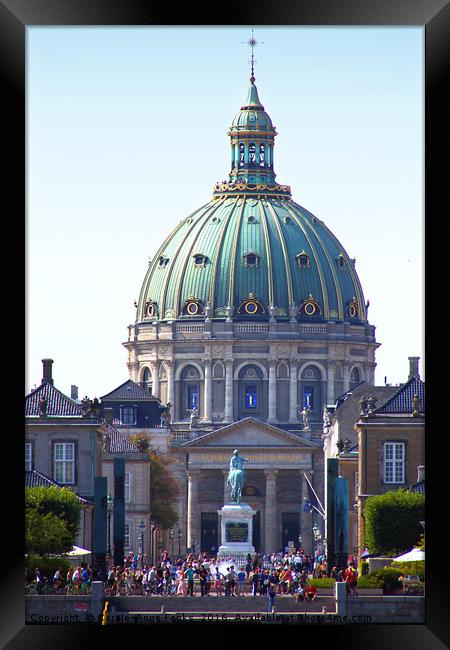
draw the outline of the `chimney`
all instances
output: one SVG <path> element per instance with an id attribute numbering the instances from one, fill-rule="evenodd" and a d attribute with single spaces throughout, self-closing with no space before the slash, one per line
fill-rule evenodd
<path id="1" fill-rule="evenodd" d="M 46 382 L 52 385 L 53 385 L 52 370 L 53 359 L 42 359 L 43 369 L 43 374 L 42 383 Z"/>
<path id="2" fill-rule="evenodd" d="M 75 385 L 71 385 L 71 399 L 75 400 L 76 402 L 78 399 L 78 387 Z"/>
<path id="3" fill-rule="evenodd" d="M 408 357 L 410 366 L 408 380 L 415 376 L 419 377 L 418 365 L 420 357 Z"/>
<path id="4" fill-rule="evenodd" d="M 112 425 L 113 413 L 113 408 L 111 407 L 104 407 L 103 412 L 104 410 L 104 419 L 106 424 Z"/>
<path id="5" fill-rule="evenodd" d="M 421 465 L 417 467 L 417 482 L 421 482 L 425 480 L 425 466 Z"/>

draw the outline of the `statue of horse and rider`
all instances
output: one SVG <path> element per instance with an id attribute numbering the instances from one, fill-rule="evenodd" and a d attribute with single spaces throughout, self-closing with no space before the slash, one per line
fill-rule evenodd
<path id="1" fill-rule="evenodd" d="M 239 450 L 235 449 L 229 465 L 229 472 L 227 480 L 227 484 L 231 484 L 231 500 L 236 503 L 240 503 L 240 501 L 245 481 L 245 466 L 248 460 L 239 455 Z"/>

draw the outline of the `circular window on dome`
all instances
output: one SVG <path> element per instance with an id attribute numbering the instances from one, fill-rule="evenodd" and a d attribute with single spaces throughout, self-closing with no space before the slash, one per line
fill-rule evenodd
<path id="1" fill-rule="evenodd" d="M 194 298 L 190 298 L 184 303 L 182 310 L 182 315 L 187 316 L 197 316 L 203 314 L 203 309 L 202 305 L 198 299 Z"/>
<path id="2" fill-rule="evenodd" d="M 307 300 L 305 300 L 301 307 L 300 312 L 304 316 L 311 317 L 320 315 L 320 308 L 318 304 L 311 294 L 310 294 Z"/>
<path id="3" fill-rule="evenodd" d="M 198 313 L 199 309 L 198 304 L 192 302 L 187 304 L 187 308 L 186 309 L 188 314 L 191 315 L 195 315 Z"/>
<path id="4" fill-rule="evenodd" d="M 347 315 L 351 318 L 356 318 L 358 315 L 358 309 L 357 305 L 355 301 L 352 301 L 348 306 L 347 311 Z"/>
<path id="5" fill-rule="evenodd" d="M 246 303 L 244 308 L 246 312 L 247 313 L 252 315 L 258 312 L 258 304 L 252 301 L 250 301 Z"/>

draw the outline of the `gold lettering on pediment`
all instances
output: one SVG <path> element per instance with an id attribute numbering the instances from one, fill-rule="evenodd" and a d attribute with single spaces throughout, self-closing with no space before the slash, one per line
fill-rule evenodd
<path id="1" fill-rule="evenodd" d="M 249 463 L 254 462 L 258 463 L 271 462 L 298 463 L 309 462 L 310 459 L 309 454 L 282 454 L 278 453 L 270 454 L 248 454 L 242 452 L 245 457 L 249 459 Z M 230 454 L 195 454 L 195 463 L 228 463 L 230 459 Z M 190 454 L 191 461 L 194 460 L 194 454 Z M 252 468 L 247 465 L 248 470 Z"/>

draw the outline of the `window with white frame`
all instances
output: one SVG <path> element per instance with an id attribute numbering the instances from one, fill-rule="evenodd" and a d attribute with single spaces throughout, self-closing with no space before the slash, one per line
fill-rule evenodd
<path id="1" fill-rule="evenodd" d="M 129 472 L 125 472 L 124 487 L 124 499 L 127 504 L 131 501 L 131 473 Z"/>
<path id="2" fill-rule="evenodd" d="M 401 442 L 386 442 L 384 445 L 384 483 L 404 483 L 405 479 L 405 443 Z"/>
<path id="3" fill-rule="evenodd" d="M 73 484 L 75 481 L 75 443 L 54 443 L 54 480 L 60 483 L 69 484 Z"/>
<path id="4" fill-rule="evenodd" d="M 120 410 L 121 418 L 121 424 L 128 425 L 132 425 L 136 424 L 136 406 L 121 406 Z"/>
<path id="5" fill-rule="evenodd" d="M 129 523 L 125 523 L 124 528 L 124 549 L 129 551 L 130 547 L 130 525 Z"/>
<path id="6" fill-rule="evenodd" d="M 25 471 L 31 471 L 32 469 L 32 444 L 30 443 L 25 443 Z"/>

